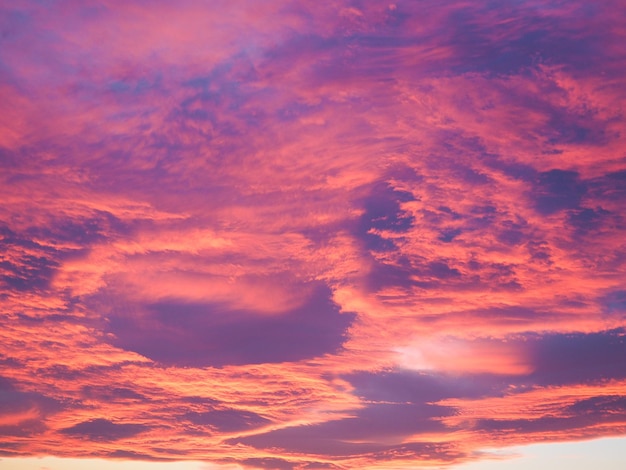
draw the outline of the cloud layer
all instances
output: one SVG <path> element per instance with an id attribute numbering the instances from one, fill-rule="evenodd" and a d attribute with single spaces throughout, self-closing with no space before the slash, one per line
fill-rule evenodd
<path id="1" fill-rule="evenodd" d="M 69 0 L 54 4 L 20 1 L 0 8 L 0 307 L 0 456 L 44 455 L 152 460 L 197 460 L 246 468 L 393 468 L 451 464 L 480 459 L 482 448 L 619 435 L 626 433 L 626 177 L 624 91 L 626 8 L 619 1 L 525 1 L 496 5 L 487 1 L 307 2 L 276 0 L 264 2 L 77 2 Z"/>

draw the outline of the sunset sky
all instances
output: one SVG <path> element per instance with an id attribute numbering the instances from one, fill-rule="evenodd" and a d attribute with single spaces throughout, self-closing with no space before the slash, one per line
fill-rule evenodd
<path id="1" fill-rule="evenodd" d="M 626 5 L 623 0 L 320 0 L 48 1 L 0 0 L 0 465 L 1 469 L 248 470 L 555 469 L 557 461 L 614 470 L 626 468 Z"/>

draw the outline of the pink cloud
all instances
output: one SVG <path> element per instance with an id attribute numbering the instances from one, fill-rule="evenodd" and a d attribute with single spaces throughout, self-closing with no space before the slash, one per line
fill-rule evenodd
<path id="1" fill-rule="evenodd" d="M 617 435 L 624 432 L 625 231 L 623 81 L 625 8 L 619 3 L 525 1 L 497 6 L 484 2 L 309 3 L 288 1 L 254 2 L 62 2 L 54 5 L 21 1 L 0 9 L 3 46 L 0 50 L 0 307 L 0 388 L 7 401 L 0 405 L 0 452 L 9 457 L 39 455 L 160 460 L 194 460 L 253 468 L 370 468 L 452 464 L 479 458 L 483 447 Z"/>

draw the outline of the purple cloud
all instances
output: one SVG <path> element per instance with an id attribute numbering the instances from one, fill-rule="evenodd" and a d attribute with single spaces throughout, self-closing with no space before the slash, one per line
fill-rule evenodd
<path id="1" fill-rule="evenodd" d="M 202 367 L 238 364 L 254 364 L 296 361 L 338 351 L 345 339 L 346 331 L 355 316 L 348 313 L 340 313 L 339 308 L 330 298 L 331 293 L 325 286 L 319 285 L 305 304 L 286 313 L 270 316 L 250 311 L 241 311 L 229 309 L 219 304 L 202 304 L 172 301 L 165 301 L 144 306 L 145 312 L 137 316 L 132 316 L 122 311 L 112 312 L 107 329 L 114 334 L 113 344 L 128 350 L 137 352 L 162 364 L 169 365 Z"/>
<path id="2" fill-rule="evenodd" d="M 151 428 L 141 424 L 129 423 L 115 423 L 106 419 L 99 418 L 82 422 L 70 427 L 59 430 L 60 433 L 74 437 L 83 438 L 93 441 L 114 441 L 133 437 Z"/>
<path id="3" fill-rule="evenodd" d="M 39 393 L 21 391 L 10 381 L 0 376 L 0 436 L 28 437 L 44 433 L 47 429 L 46 419 L 63 409 L 65 405 L 57 400 Z"/>
<path id="4" fill-rule="evenodd" d="M 579 176 L 576 172 L 560 170 L 555 169 L 539 174 L 533 191 L 533 195 L 537 211 L 544 215 L 548 215 L 564 209 L 575 209 L 579 207 L 582 198 L 585 194 L 587 190 L 586 185 L 579 181 Z"/>
<path id="5" fill-rule="evenodd" d="M 230 440 L 232 444 L 241 443 L 261 449 L 278 448 L 291 452 L 348 457 L 366 453 L 382 453 L 395 450 L 400 450 L 403 446 L 396 444 L 389 444 L 390 441 L 402 442 L 405 438 L 418 434 L 441 433 L 451 431 L 440 422 L 439 418 L 450 415 L 453 411 L 446 407 L 422 403 L 372 403 L 357 411 L 353 417 L 329 421 L 319 424 L 290 427 Z"/>
<path id="6" fill-rule="evenodd" d="M 247 430 L 256 428 L 270 423 L 271 421 L 254 412 L 232 409 L 216 409 L 203 412 L 190 412 L 184 415 L 185 419 L 196 425 L 203 426 L 208 426 L 216 429 L 221 432 L 234 432 Z"/>
<path id="7" fill-rule="evenodd" d="M 552 334 L 540 335 L 528 335 L 526 339 L 531 357 L 535 370 L 531 376 L 533 383 L 545 385 L 557 385 L 595 382 L 613 379 L 617 380 L 626 378 L 626 368 L 624 368 L 623 359 L 626 354 L 626 338 L 624 328 L 620 329 L 590 333 Z"/>

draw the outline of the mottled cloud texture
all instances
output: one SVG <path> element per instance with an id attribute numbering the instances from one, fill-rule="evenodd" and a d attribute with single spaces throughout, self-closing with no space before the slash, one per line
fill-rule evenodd
<path id="1" fill-rule="evenodd" d="M 70 1 L 9 1 L 0 6 L 0 454 L 6 458 L 39 455 L 166 461 L 186 459 L 249 469 L 337 469 L 442 466 L 480 459 L 485 448 L 626 434 L 626 46 L 626 8 L 623 1 L 331 1 Z"/>

